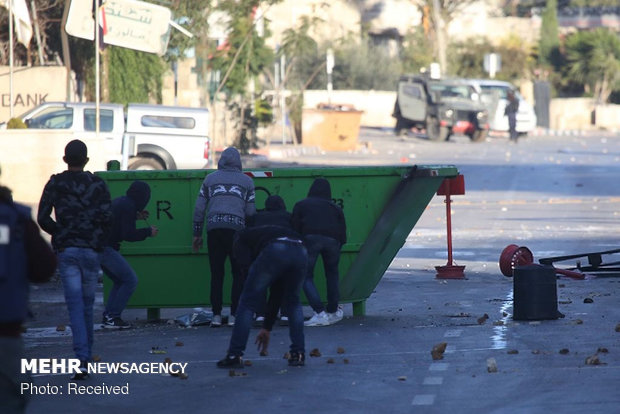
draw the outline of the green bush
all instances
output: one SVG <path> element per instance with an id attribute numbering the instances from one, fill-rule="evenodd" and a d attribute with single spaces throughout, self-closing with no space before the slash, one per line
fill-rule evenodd
<path id="1" fill-rule="evenodd" d="M 9 120 L 7 124 L 7 129 L 25 129 L 28 127 L 27 126 L 21 119 L 17 118 L 14 117 Z"/>

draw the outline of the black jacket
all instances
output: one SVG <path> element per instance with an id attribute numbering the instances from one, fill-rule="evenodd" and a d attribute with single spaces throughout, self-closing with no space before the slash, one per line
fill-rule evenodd
<path id="1" fill-rule="evenodd" d="M 132 183 L 124 196 L 116 198 L 112 201 L 112 220 L 111 229 L 108 235 L 105 245 L 113 248 L 119 250 L 122 241 L 128 241 L 132 242 L 144 240 L 151 235 L 151 227 L 136 228 L 136 217 L 137 213 L 143 211 L 150 199 L 150 188 L 148 184 L 142 181 L 137 180 Z"/>
<path id="2" fill-rule="evenodd" d="M 303 235 L 316 234 L 331 237 L 337 240 L 342 244 L 346 244 L 346 225 L 344 215 L 342 209 L 331 201 L 331 188 L 329 182 L 323 178 L 317 178 L 310 187 L 307 198 L 300 201 L 295 204 L 292 214 L 292 228 Z"/>
<path id="3" fill-rule="evenodd" d="M 107 184 L 100 178 L 87 171 L 67 171 L 53 175 L 45 186 L 39 205 L 37 220 L 41 228 L 52 236 L 52 245 L 56 251 L 69 247 L 91 248 L 97 250 L 102 250 L 108 230 L 111 216 L 110 196 Z M 54 210 L 55 220 L 50 216 Z"/>
<path id="4" fill-rule="evenodd" d="M 250 226 L 273 225 L 278 225 L 286 227 L 291 227 L 291 214 L 286 209 L 285 201 L 278 195 L 270 195 L 265 202 L 265 210 L 259 211 L 252 217 L 248 224 Z"/>

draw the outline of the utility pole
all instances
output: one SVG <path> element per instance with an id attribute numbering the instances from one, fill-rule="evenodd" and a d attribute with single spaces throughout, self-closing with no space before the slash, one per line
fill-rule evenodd
<path id="1" fill-rule="evenodd" d="M 437 45 L 439 53 L 439 62 L 441 66 L 441 73 L 447 73 L 447 62 L 446 55 L 444 34 L 442 25 L 443 21 L 441 16 L 439 0 L 433 0 L 433 19 L 435 22 L 435 29 L 437 37 Z"/>

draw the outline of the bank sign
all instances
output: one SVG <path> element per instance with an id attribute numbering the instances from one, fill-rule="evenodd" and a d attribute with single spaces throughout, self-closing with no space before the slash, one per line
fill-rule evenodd
<path id="1" fill-rule="evenodd" d="M 15 68 L 13 78 L 13 98 L 14 116 L 19 116 L 31 109 L 45 102 L 72 100 L 76 99 L 74 92 L 75 81 L 67 76 L 67 69 L 63 66 L 34 66 Z M 0 66 L 0 122 L 7 122 L 10 117 L 10 103 L 9 67 Z M 69 97 L 66 93 L 69 85 Z"/>

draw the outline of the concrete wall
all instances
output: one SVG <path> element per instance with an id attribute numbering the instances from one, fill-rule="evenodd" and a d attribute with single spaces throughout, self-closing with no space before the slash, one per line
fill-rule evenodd
<path id="1" fill-rule="evenodd" d="M 51 175 L 66 170 L 67 166 L 63 161 L 64 148 L 69 141 L 76 138 L 72 132 L 48 130 L 0 130 L 0 166 L 1 170 L 0 183 L 12 189 L 14 200 L 33 206 L 38 203 L 44 186 Z M 90 160 L 85 169 L 91 171 L 100 171 L 106 169 L 105 149 L 103 139 L 85 139 Z"/>
<path id="2" fill-rule="evenodd" d="M 67 101 L 67 82 L 69 86 L 70 99 L 75 101 L 74 84 L 72 80 L 68 82 L 66 68 L 62 66 L 37 66 L 33 67 L 13 67 L 13 100 L 14 116 L 18 116 L 30 109 L 44 102 L 55 101 Z M 10 68 L 6 66 L 0 66 L 0 122 L 7 122 L 10 118 Z"/>

